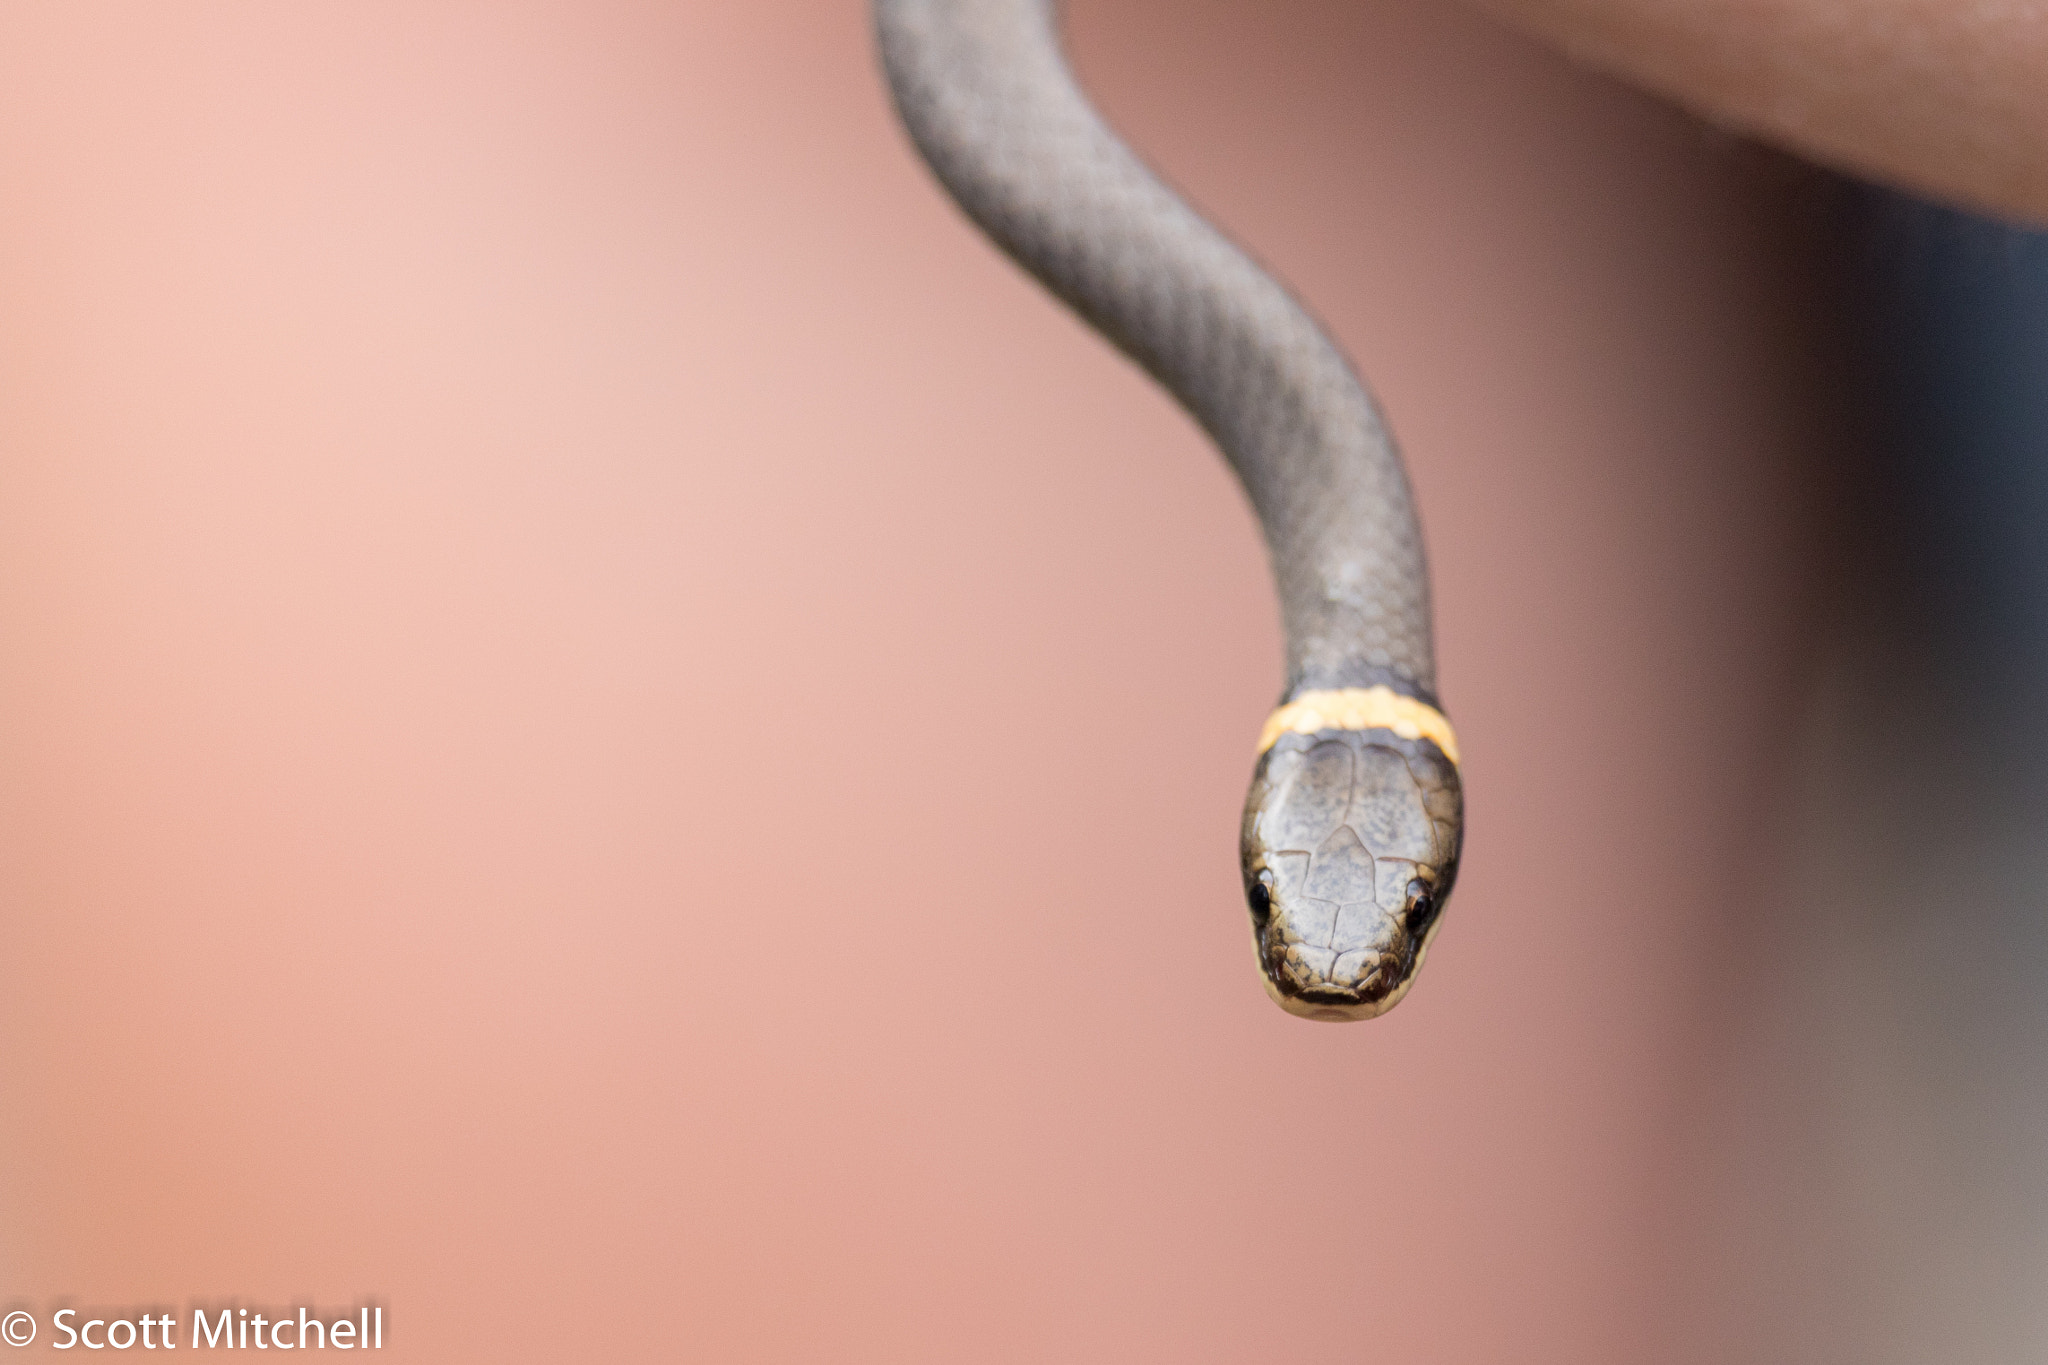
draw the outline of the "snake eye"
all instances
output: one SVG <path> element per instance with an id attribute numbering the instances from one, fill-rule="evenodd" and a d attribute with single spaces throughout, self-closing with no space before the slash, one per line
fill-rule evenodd
<path id="1" fill-rule="evenodd" d="M 1248 899 L 1256 930 L 1263 935 L 1269 921 L 1271 912 L 1271 871 L 1262 870 L 1248 888 Z"/>
<path id="2" fill-rule="evenodd" d="M 1410 932 L 1418 934 L 1425 930 L 1434 918 L 1437 908 L 1429 885 L 1420 879 L 1414 879 L 1408 884 L 1407 893 L 1409 900 L 1407 915 Z"/>

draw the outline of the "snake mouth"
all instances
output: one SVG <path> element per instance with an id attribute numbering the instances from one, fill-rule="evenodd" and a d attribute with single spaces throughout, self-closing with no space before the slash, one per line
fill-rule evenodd
<path id="1" fill-rule="evenodd" d="M 1393 1007 L 1405 993 L 1419 964 L 1417 955 L 1402 951 L 1381 952 L 1353 970 L 1340 973 L 1307 960 L 1298 947 L 1270 942 L 1261 946 L 1261 975 L 1268 995 L 1288 1013 L 1313 1020 L 1346 1022 L 1373 1018 Z"/>

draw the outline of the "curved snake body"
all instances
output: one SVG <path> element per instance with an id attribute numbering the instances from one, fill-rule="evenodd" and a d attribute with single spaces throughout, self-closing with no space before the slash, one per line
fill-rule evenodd
<path id="1" fill-rule="evenodd" d="M 1177 197 L 1107 127 L 1075 83 L 1061 52 L 1052 0 L 875 0 L 881 55 L 898 110 L 916 145 L 954 199 L 1003 249 L 1164 384 L 1218 443 L 1240 478 L 1261 521 L 1277 582 L 1286 640 L 1286 690 L 1262 741 L 1243 826 L 1241 861 L 1258 959 L 1270 995 L 1291 1012 L 1328 1020 L 1373 1017 L 1399 1000 L 1418 968 L 1456 874 L 1463 818 L 1456 743 L 1436 701 L 1426 562 L 1406 474 L 1372 400 L 1339 349 L 1281 285 Z"/>

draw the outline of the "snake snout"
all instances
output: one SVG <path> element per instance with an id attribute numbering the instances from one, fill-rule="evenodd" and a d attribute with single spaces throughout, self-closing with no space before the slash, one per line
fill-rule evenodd
<path id="1" fill-rule="evenodd" d="M 1269 993 L 1288 1012 L 1315 1019 L 1346 1020 L 1370 1018 L 1390 1007 L 1404 991 L 1416 965 L 1412 940 L 1398 923 L 1382 919 L 1369 943 L 1318 947 L 1300 936 L 1301 927 L 1282 917 L 1271 921 L 1259 938 L 1261 966 Z"/>

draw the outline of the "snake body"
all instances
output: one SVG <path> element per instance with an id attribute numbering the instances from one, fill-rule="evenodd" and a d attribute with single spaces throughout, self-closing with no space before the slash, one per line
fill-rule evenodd
<path id="1" fill-rule="evenodd" d="M 1261 522 L 1276 579 L 1286 641 L 1286 688 L 1262 738 L 1242 828 L 1241 864 L 1258 960 L 1269 995 L 1292 1013 L 1322 1019 L 1371 1018 L 1398 1001 L 1419 968 L 1456 875 L 1463 828 L 1457 744 L 1436 698 L 1427 570 L 1413 500 L 1401 459 L 1368 392 L 1333 341 L 1277 281 L 1182 201 L 1107 127 L 1074 80 L 1062 53 L 1053 0 L 875 0 L 879 49 L 897 109 L 916 146 L 954 200 L 1003 250 L 1160 381 L 1216 441 L 1240 479 Z"/>

